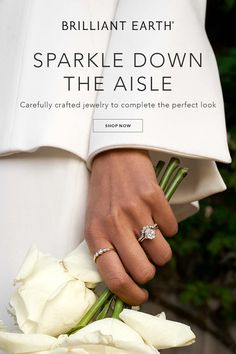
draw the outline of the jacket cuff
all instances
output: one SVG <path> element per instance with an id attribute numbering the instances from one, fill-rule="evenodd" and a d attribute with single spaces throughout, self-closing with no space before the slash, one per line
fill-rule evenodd
<path id="1" fill-rule="evenodd" d="M 125 147 L 145 149 L 149 150 L 150 157 L 154 166 L 161 160 L 168 164 L 171 157 L 179 157 L 181 166 L 187 167 L 189 170 L 187 177 L 183 181 L 172 198 L 170 203 L 173 207 L 175 213 L 178 220 L 182 220 L 194 214 L 198 210 L 198 206 L 196 206 L 196 202 L 210 195 L 226 190 L 226 186 L 219 172 L 215 162 L 205 156 L 197 156 L 185 153 L 182 154 L 174 150 L 160 149 L 151 147 L 136 145 L 127 145 L 123 146 L 113 146 L 113 148 L 121 148 Z M 101 149 L 101 151 L 105 151 L 105 149 Z"/>

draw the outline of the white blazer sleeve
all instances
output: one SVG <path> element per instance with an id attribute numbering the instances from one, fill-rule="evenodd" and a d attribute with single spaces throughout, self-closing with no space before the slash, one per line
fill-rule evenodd
<path id="1" fill-rule="evenodd" d="M 173 155 L 180 155 L 184 165 L 190 167 L 189 175 L 171 202 L 180 219 L 196 211 L 196 201 L 208 195 L 225 189 L 225 185 L 215 165 L 215 161 L 230 162 L 226 136 L 223 101 L 216 61 L 204 29 L 205 0 L 148 0 L 38 0 L 1 0 L 0 5 L 0 78 L 0 156 L 23 151 L 33 152 L 42 146 L 50 146 L 70 151 L 86 161 L 89 169 L 93 159 L 99 152 L 114 148 L 133 147 L 149 150 L 154 163 L 161 158 L 167 160 Z M 131 52 L 143 52 L 147 57 L 157 52 L 167 55 L 202 52 L 203 64 L 201 68 L 184 66 L 171 68 L 168 64 L 159 69 L 147 65 L 139 68 L 138 72 L 129 65 L 122 68 L 108 68 L 94 67 L 77 73 L 77 68 L 64 67 L 36 70 L 33 66 L 33 55 L 37 52 L 52 52 L 59 56 L 64 52 L 71 56 L 75 53 L 105 53 L 107 62 L 112 63 L 113 52 L 123 52 L 125 61 L 129 60 Z M 83 78 L 103 75 L 105 87 L 111 86 L 115 77 L 120 76 L 128 83 L 130 76 L 141 76 L 158 78 L 164 75 L 172 75 L 174 89 L 170 92 L 150 92 L 106 90 L 97 94 L 93 90 L 80 92 L 76 90 L 68 92 L 61 76 L 78 74 Z M 183 109 L 170 110 L 157 108 L 151 109 L 90 109 L 82 111 L 64 108 L 50 110 L 46 107 L 39 109 L 20 109 L 20 101 L 48 103 L 85 102 L 112 102 L 121 103 L 158 102 L 181 103 L 196 102 L 215 103 L 215 109 Z M 102 21 L 126 21 L 128 25 L 133 20 L 140 22 L 164 20 L 173 22 L 173 31 L 130 31 L 78 31 L 62 32 L 59 25 L 63 19 L 71 20 Z M 90 123 L 105 119 L 140 119 L 143 123 L 143 133 L 112 133 L 94 132 Z"/>
<path id="2" fill-rule="evenodd" d="M 123 52 L 125 59 L 129 61 L 130 53 L 145 53 L 147 59 L 153 53 L 161 53 L 167 58 L 169 54 L 179 53 L 180 55 L 192 53 L 202 53 L 202 67 L 185 65 L 172 67 L 167 63 L 163 67 L 158 69 L 149 65 L 140 68 L 138 72 L 133 66 L 103 70 L 106 85 L 112 87 L 114 79 L 118 74 L 123 77 L 124 82 L 129 82 L 130 76 L 158 77 L 171 74 L 173 82 L 173 90 L 168 92 L 156 91 L 143 92 L 119 90 L 115 91 L 111 90 L 98 93 L 97 102 L 117 102 L 120 108 L 123 103 L 155 102 L 162 102 L 172 104 L 198 103 L 198 108 L 189 108 L 185 107 L 173 109 L 161 108 L 156 107 L 152 109 L 115 109 L 97 110 L 94 115 L 95 123 L 99 120 L 139 119 L 143 121 L 143 132 L 122 133 L 114 132 L 110 133 L 91 130 L 88 164 L 90 168 L 93 159 L 98 153 L 110 149 L 127 147 L 132 148 L 149 149 L 154 163 L 162 158 L 167 161 L 172 155 L 180 155 L 182 164 L 190 168 L 190 173 L 171 202 L 175 205 L 182 205 L 177 217 L 181 219 L 194 212 L 197 207 L 195 201 L 225 189 L 225 185 L 216 167 L 215 161 L 230 162 L 225 125 L 224 107 L 218 71 L 214 54 L 207 38 L 204 26 L 206 1 L 202 0 L 191 1 L 187 0 L 151 0 L 147 2 L 140 0 L 120 0 L 116 14 L 116 20 L 124 18 L 129 22 L 134 19 L 140 22 L 152 19 L 173 20 L 173 29 L 169 31 L 117 31 L 112 33 L 107 58 L 110 62 L 114 52 Z M 214 108 L 200 108 L 201 102 L 209 104 L 214 103 Z"/>
<path id="3" fill-rule="evenodd" d="M 109 31 L 61 31 L 61 24 L 63 20 L 89 19 L 93 21 L 108 21 L 113 18 L 116 7 L 117 0 L 0 0 L 0 7 L 0 98 L 0 155 L 6 155 L 22 151 L 34 151 L 43 146 L 50 146 L 68 150 L 85 160 L 87 159 L 91 119 L 94 108 L 89 108 L 83 111 L 76 108 L 63 107 L 55 109 L 49 109 L 48 103 L 66 104 L 68 102 L 76 104 L 80 102 L 95 102 L 96 92 L 83 90 L 82 93 L 75 89 L 68 92 L 63 76 L 80 74 L 81 80 L 85 80 L 88 75 L 95 76 L 101 75 L 101 68 L 93 67 L 88 71 L 62 65 L 59 69 L 57 65 L 64 52 L 73 64 L 73 53 L 105 52 L 109 41 Z M 34 67 L 34 53 L 43 53 L 41 58 L 46 64 L 45 53 L 55 53 L 57 57 L 56 63 L 49 68 L 45 64 L 40 70 Z M 39 101 L 44 107 L 20 108 L 21 102 L 37 105 Z"/>

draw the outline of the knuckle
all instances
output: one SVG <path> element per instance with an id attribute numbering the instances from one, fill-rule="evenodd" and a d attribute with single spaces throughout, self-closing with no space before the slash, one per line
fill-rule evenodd
<path id="1" fill-rule="evenodd" d="M 162 266 L 169 262 L 172 258 L 172 251 L 170 247 L 169 248 L 164 251 L 166 252 L 163 252 L 157 263 L 158 265 Z"/>
<path id="2" fill-rule="evenodd" d="M 156 273 L 156 270 L 154 266 L 152 267 L 148 267 L 144 268 L 141 272 L 140 271 L 137 277 L 137 280 L 139 284 L 144 284 L 148 282 L 154 278 Z"/>
<path id="3" fill-rule="evenodd" d="M 174 220 L 170 223 L 169 223 L 168 227 L 166 231 L 167 231 L 166 236 L 173 236 L 177 234 L 178 232 L 178 224 L 176 220 Z"/>
<path id="4" fill-rule="evenodd" d="M 142 198 L 145 202 L 149 204 L 155 202 L 157 198 L 158 189 L 158 185 L 150 185 L 149 188 L 147 188 L 143 191 Z"/>
<path id="5" fill-rule="evenodd" d="M 98 227 L 99 223 L 98 219 L 94 219 L 92 220 L 88 223 L 85 225 L 85 229 L 86 233 L 90 233 L 94 231 L 96 231 L 97 227 Z"/>
<path id="6" fill-rule="evenodd" d="M 84 236 L 85 234 L 85 239 L 88 243 L 92 243 L 93 242 L 95 237 L 98 238 L 102 238 L 104 237 L 100 235 L 103 235 L 101 226 L 101 222 L 97 219 L 96 219 L 85 225 Z"/>
<path id="7" fill-rule="evenodd" d="M 121 210 L 120 208 L 115 206 L 110 209 L 110 210 L 106 212 L 102 212 L 98 217 L 94 218 L 88 223 L 85 226 L 85 236 L 86 240 L 89 240 L 93 239 L 95 235 L 97 235 L 107 233 L 107 230 L 113 231 L 118 229 L 120 224 L 121 214 Z"/>
<path id="8" fill-rule="evenodd" d="M 165 195 L 163 190 L 158 183 L 155 187 L 156 194 L 160 197 L 166 198 L 165 197 Z"/>
<path id="9" fill-rule="evenodd" d="M 134 212 L 139 208 L 140 204 L 139 200 L 135 198 L 131 198 L 133 199 L 129 199 L 129 200 L 124 202 L 121 208 L 122 208 L 122 211 L 126 213 L 128 212 L 129 213 L 131 212 L 132 213 Z"/>
<path id="10" fill-rule="evenodd" d="M 87 226 L 86 224 L 85 231 L 85 238 L 88 242 L 89 241 L 92 239 L 93 239 L 94 234 L 96 233 L 97 227 L 96 225 L 92 224 L 88 224 Z"/>
<path id="11" fill-rule="evenodd" d="M 137 298 L 135 298 L 129 301 L 129 304 L 132 306 L 140 306 L 144 304 L 148 299 L 149 295 L 148 293 L 144 293 Z"/>
<path id="12" fill-rule="evenodd" d="M 120 290 L 126 288 L 128 285 L 128 280 L 123 276 L 118 276 L 110 279 L 109 280 L 107 283 L 108 286 L 110 290 L 116 294 L 117 292 L 118 294 Z"/>

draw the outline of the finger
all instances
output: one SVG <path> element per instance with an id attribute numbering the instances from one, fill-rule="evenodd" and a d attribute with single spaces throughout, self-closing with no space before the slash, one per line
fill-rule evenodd
<path id="1" fill-rule="evenodd" d="M 141 244 L 143 248 L 146 253 L 150 258 L 152 262 L 158 266 L 162 266 L 171 260 L 172 256 L 172 251 L 170 246 L 163 236 L 160 230 L 156 230 L 156 238 L 151 240 L 144 240 Z"/>
<path id="2" fill-rule="evenodd" d="M 169 244 L 165 239 L 159 229 L 154 230 L 156 234 L 156 238 L 152 239 L 147 239 L 140 243 L 140 245 L 153 263 L 158 266 L 161 266 L 167 263 L 172 257 L 172 252 Z M 139 220 L 142 220 L 141 222 L 139 221 L 139 228 L 134 230 L 134 232 L 138 235 L 144 226 L 150 225 L 154 225 L 154 221 L 151 217 L 147 218 L 149 217 L 143 218 L 140 214 Z"/>
<path id="3" fill-rule="evenodd" d="M 120 230 L 120 235 L 117 235 L 113 242 L 115 247 L 124 266 L 126 270 L 131 276 L 134 280 L 136 282 L 140 284 L 144 284 L 154 278 L 156 270 L 155 266 L 150 262 L 146 254 L 141 246 L 137 241 L 135 234 L 131 231 L 127 231 L 128 227 L 123 227 L 125 228 Z"/>
<path id="4" fill-rule="evenodd" d="M 103 254 L 97 258 L 96 262 L 98 270 L 109 289 L 126 303 L 132 305 L 139 305 L 145 302 L 148 298 L 148 292 L 137 285 L 126 272 L 124 267 L 118 255 L 115 251 L 110 251 Z M 88 242 L 89 247 L 92 254 L 101 248 L 105 247 L 109 248 L 113 247 L 108 240 L 99 238 Z"/>
<path id="5" fill-rule="evenodd" d="M 164 236 L 170 237 L 175 235 L 178 231 L 178 224 L 176 220 L 175 216 L 171 208 L 169 203 L 165 197 L 164 192 L 160 189 L 159 185 L 158 187 L 155 196 L 152 201 L 152 216 L 155 221 L 158 225 L 161 232 Z"/>
<path id="6" fill-rule="evenodd" d="M 139 305 L 143 303 L 148 299 L 148 295 L 147 291 L 137 286 L 137 285 L 126 272 L 117 254 L 113 252 L 110 252 L 100 257 L 97 262 L 98 269 L 101 274 L 103 279 L 107 285 L 109 289 L 126 303 L 132 305 Z"/>

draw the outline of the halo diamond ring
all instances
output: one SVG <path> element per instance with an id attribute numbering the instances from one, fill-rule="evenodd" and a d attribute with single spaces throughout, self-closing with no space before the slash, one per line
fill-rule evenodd
<path id="1" fill-rule="evenodd" d="M 158 229 L 158 225 L 156 224 L 152 225 L 148 225 L 143 227 L 140 232 L 140 237 L 138 238 L 138 242 L 141 243 L 145 240 L 151 240 L 155 239 L 157 235 L 155 230 Z"/>

